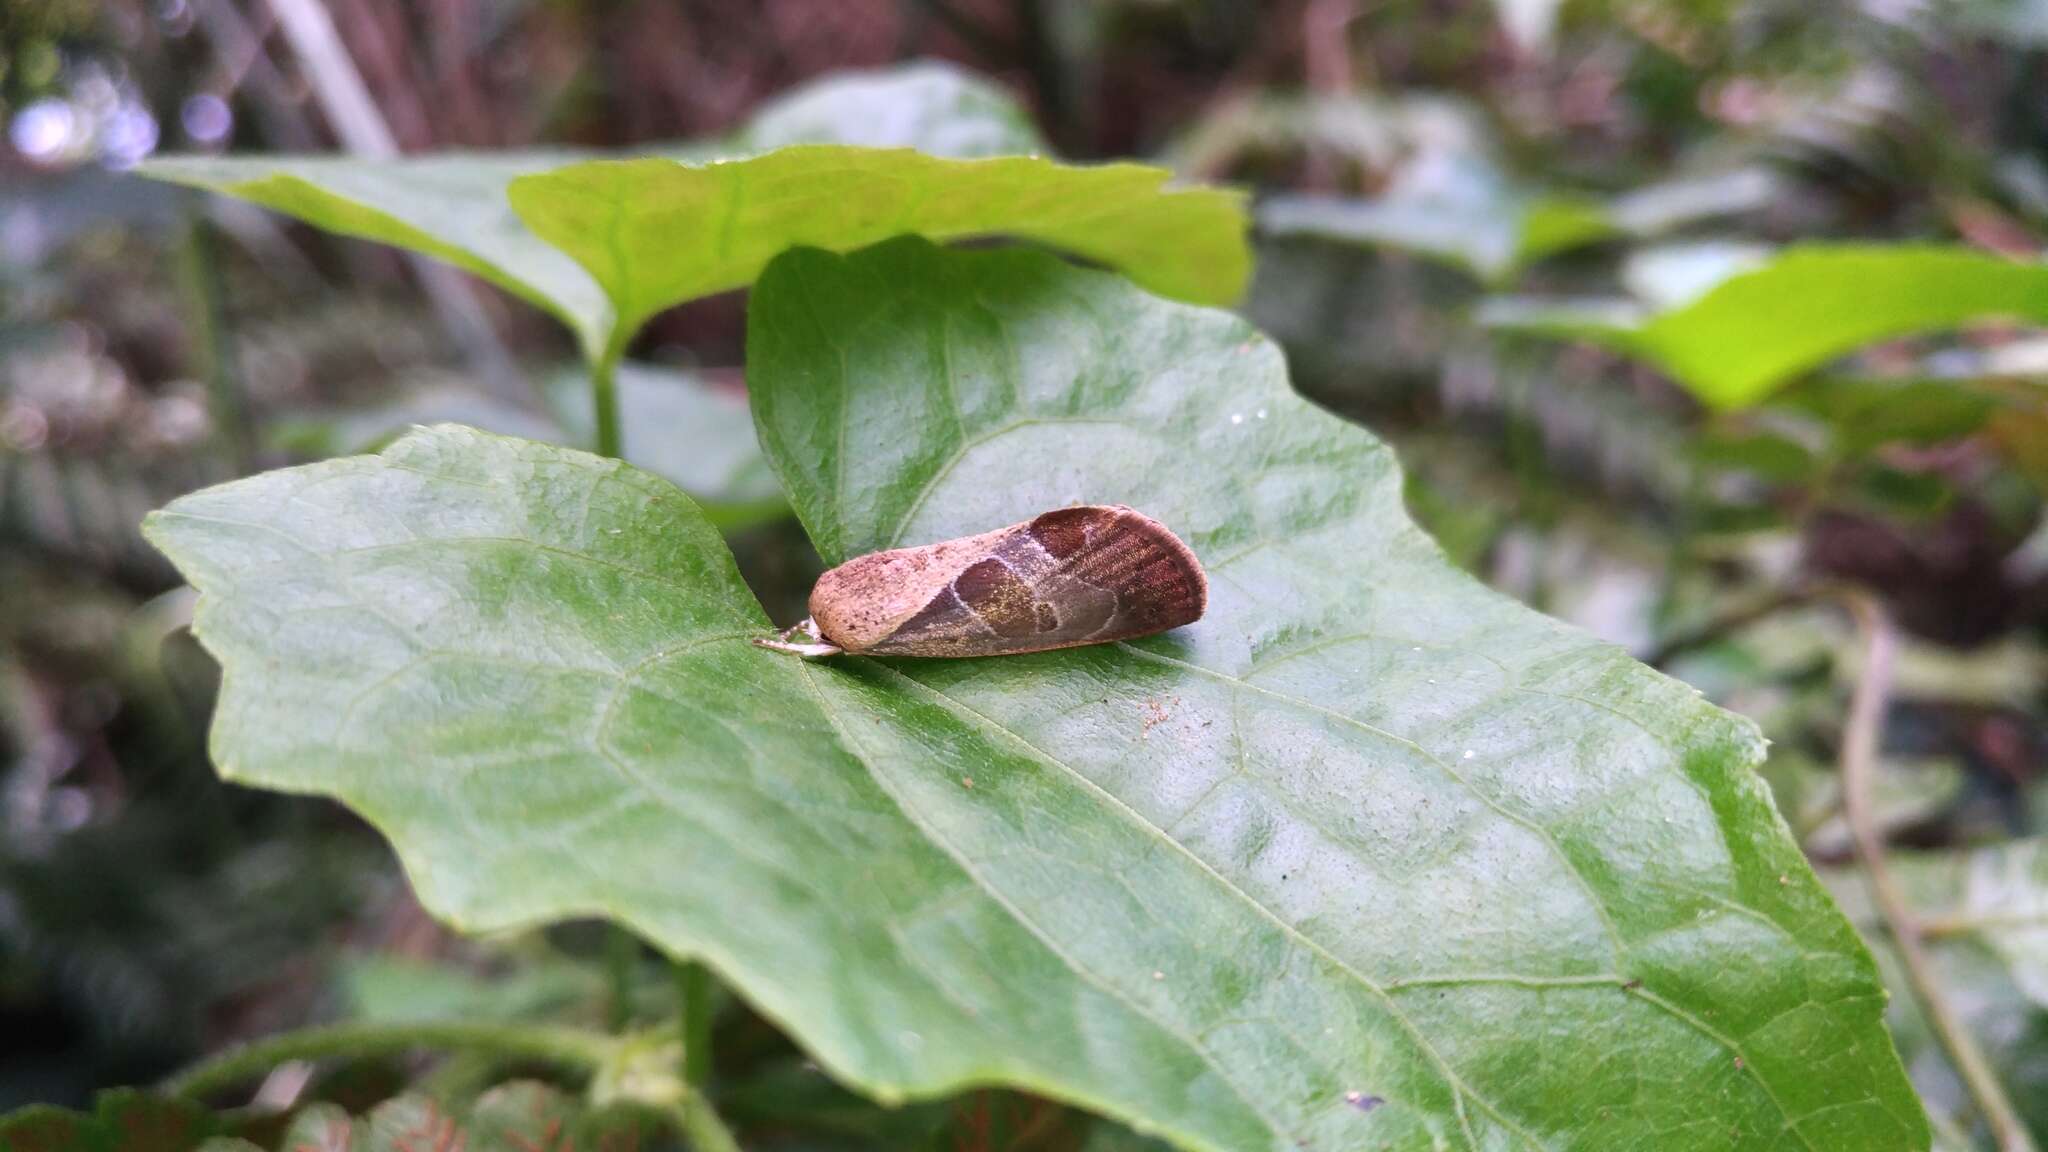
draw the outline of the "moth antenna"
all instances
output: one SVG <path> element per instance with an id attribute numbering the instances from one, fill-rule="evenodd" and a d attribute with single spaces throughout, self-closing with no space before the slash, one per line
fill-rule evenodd
<path id="1" fill-rule="evenodd" d="M 774 639 L 754 637 L 752 644 L 765 649 L 790 653 L 806 659 L 822 659 L 841 654 L 844 650 L 839 646 L 824 640 L 821 632 L 813 619 L 807 618 L 797 624 L 778 633 Z M 799 632 L 808 639 L 800 642 L 791 641 L 790 637 Z"/>

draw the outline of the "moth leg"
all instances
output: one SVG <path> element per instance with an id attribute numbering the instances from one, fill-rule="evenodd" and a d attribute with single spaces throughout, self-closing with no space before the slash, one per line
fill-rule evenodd
<path id="1" fill-rule="evenodd" d="M 751 643 L 766 649 L 791 653 L 807 659 L 820 659 L 841 654 L 843 649 L 825 640 L 814 620 L 807 618 L 796 625 L 782 631 L 774 639 L 756 638 Z M 792 641 L 791 637 L 800 633 L 804 637 L 804 641 Z"/>

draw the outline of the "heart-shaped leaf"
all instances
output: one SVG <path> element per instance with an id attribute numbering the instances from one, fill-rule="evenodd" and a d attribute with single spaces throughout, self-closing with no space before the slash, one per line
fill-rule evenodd
<path id="1" fill-rule="evenodd" d="M 383 453 L 259 476 L 181 499 L 148 527 L 203 593 L 195 624 L 226 670 L 214 752 L 231 778 L 342 797 L 391 836 L 428 908 L 474 930 L 594 913 L 623 921 L 673 954 L 700 956 L 843 1079 L 886 1100 L 996 1082 L 1081 1103 L 1193 1148 L 1702 1147 L 1922 1149 L 1927 1132 L 1878 1020 L 1883 1001 L 1868 957 L 1814 880 L 1755 775 L 1756 731 L 1610 648 L 1489 592 L 1455 571 L 1402 513 L 1398 468 L 1375 439 L 1296 398 L 1275 349 L 1233 316 L 1176 305 L 1031 251 L 946 252 L 913 239 L 848 257 L 798 251 L 770 267 L 751 306 L 750 377 L 764 447 L 826 558 L 995 527 L 1073 500 L 1130 502 L 1180 530 L 1210 569 L 1213 604 L 1201 623 L 1135 643 L 991 660 L 801 662 L 748 644 L 767 626 L 711 528 L 668 484 L 612 461 L 448 427 L 415 434 Z"/>
<path id="2" fill-rule="evenodd" d="M 1574 301 L 1557 308 L 1526 300 L 1499 301 L 1485 316 L 1491 326 L 1602 344 L 1651 362 L 1709 404 L 1729 409 L 1753 403 L 1807 372 L 1869 344 L 1905 336 L 1952 330 L 1976 321 L 2013 320 L 2048 325 L 2048 264 L 2016 262 L 1969 249 L 1929 246 L 1810 245 L 1786 250 L 1765 262 L 1734 273 L 1691 301 L 1655 312 L 1611 305 L 1597 309 Z"/>

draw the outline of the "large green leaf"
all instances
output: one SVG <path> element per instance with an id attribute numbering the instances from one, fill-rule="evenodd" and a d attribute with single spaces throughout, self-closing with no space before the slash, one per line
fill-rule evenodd
<path id="1" fill-rule="evenodd" d="M 666 483 L 615 462 L 459 429 L 421 431 L 384 452 L 244 480 L 181 499 L 148 528 L 202 591 L 195 627 L 226 669 L 214 753 L 231 779 L 341 797 L 390 835 L 428 908 L 471 930 L 593 914 L 619 919 L 675 955 L 699 955 L 843 1079 L 885 1100 L 999 1082 L 1081 1103 L 1198 1149 L 1391 1147 L 1923 1148 L 1928 1137 L 1878 1020 L 1882 1002 L 1869 957 L 1813 879 L 1755 775 L 1756 731 L 1619 652 L 1491 593 L 1452 569 L 1402 512 L 1398 469 L 1382 445 L 1293 395 L 1277 351 L 1235 317 L 1162 302 L 1117 279 L 1024 251 L 956 253 L 908 240 L 846 258 L 800 251 L 773 264 L 753 298 L 749 372 L 764 446 L 826 558 L 996 526 L 1075 499 L 1132 502 L 1182 531 L 1210 568 L 1213 606 L 1199 625 L 1135 643 L 983 661 L 797 661 L 749 645 L 767 625 L 708 524 Z"/>
<path id="2" fill-rule="evenodd" d="M 1234 301 L 1250 272 L 1240 196 L 1220 189 L 1166 189 L 1166 170 L 1131 164 L 1076 166 L 993 152 L 1043 150 L 1020 108 L 997 88 L 942 65 L 923 62 L 894 71 L 831 77 L 772 103 L 730 139 L 655 149 L 630 160 L 562 151 L 438 155 L 391 160 L 326 157 L 167 157 L 142 166 L 146 175 L 250 200 L 332 232 L 392 244 L 454 263 L 547 310 L 572 328 L 591 360 L 626 342 L 647 316 L 699 296 L 746 286 L 774 254 L 800 243 L 847 249 L 905 232 L 945 239 L 1003 234 L 1037 239 L 1116 266 L 1160 293 L 1212 304 Z"/>
<path id="3" fill-rule="evenodd" d="M 1219 189 L 1166 187 L 1166 170 L 1127 162 L 1075 168 L 1038 157 L 942 158 L 911 151 L 806 144 L 726 163 L 692 164 L 661 158 L 588 162 L 519 178 L 508 188 L 512 204 L 529 228 L 582 263 L 610 297 L 623 333 L 676 303 L 748 285 L 774 255 L 800 244 L 845 251 L 905 233 L 945 239 L 1002 234 L 1034 239 L 1119 268 L 1138 283 L 1164 295 L 1207 303 L 1232 303 L 1240 293 L 1250 269 L 1239 194 Z"/>
<path id="4" fill-rule="evenodd" d="M 1976 321 L 2010 319 L 2048 325 L 2048 264 L 2020 263 L 1968 249 L 1927 246 L 1812 245 L 1785 250 L 1761 265 L 1730 276 L 1690 302 L 1664 310 L 1545 308 L 1520 300 L 1490 313 L 1492 326 L 1600 343 L 1650 361 L 1711 405 L 1727 408 L 1747 406 L 1815 368 L 1872 343 L 1910 335 L 1952 330 Z"/>

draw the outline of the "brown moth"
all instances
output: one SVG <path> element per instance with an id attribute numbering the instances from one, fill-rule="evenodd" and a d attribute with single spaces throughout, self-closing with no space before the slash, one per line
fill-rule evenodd
<path id="1" fill-rule="evenodd" d="M 1124 505 L 1085 505 L 1056 510 L 1005 528 L 930 545 L 877 552 L 852 559 L 821 575 L 809 599 L 811 617 L 773 639 L 756 639 L 758 645 L 811 658 L 843 653 L 932 657 L 966 657 L 1029 652 L 1107 642 L 1152 634 L 1198 620 L 1206 609 L 1207 579 L 1193 552 L 1162 524 Z"/>

